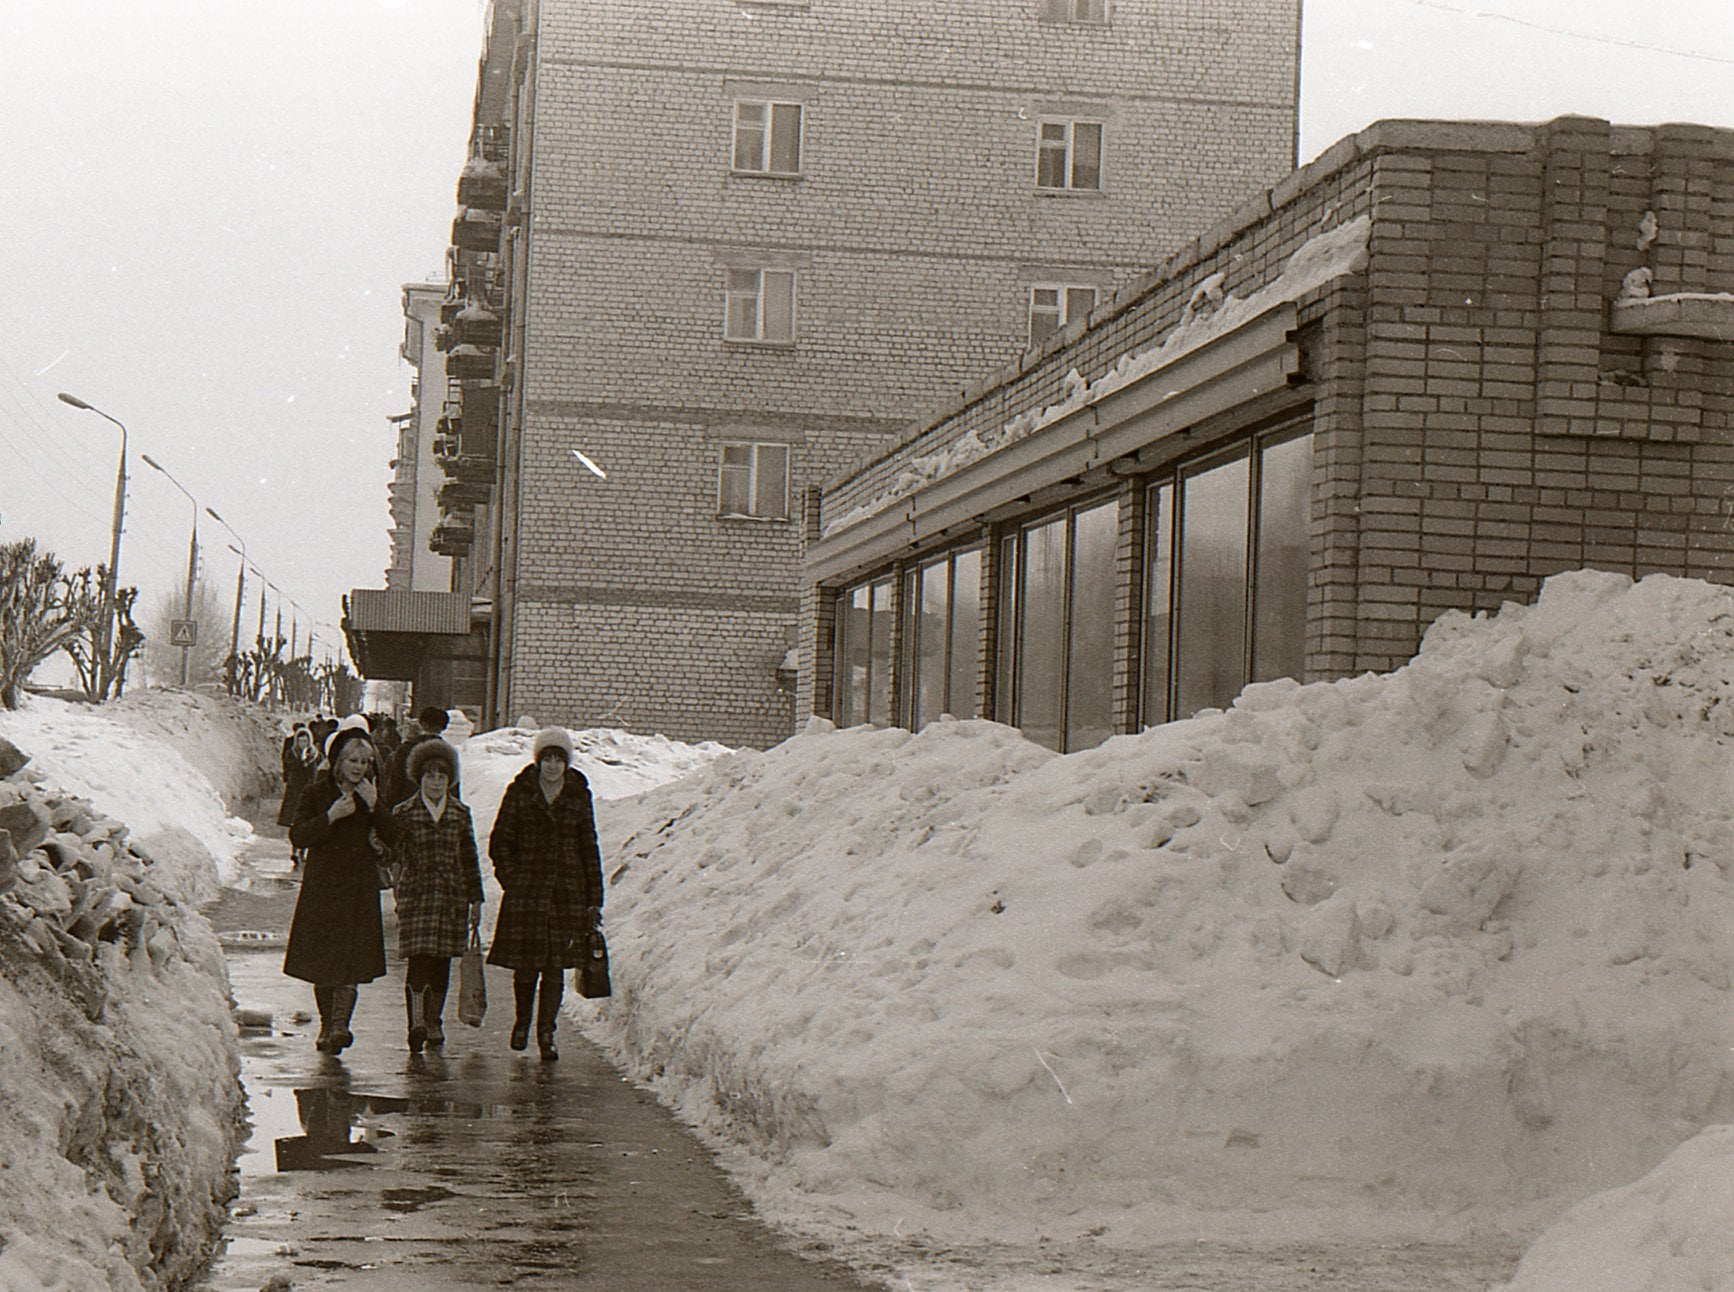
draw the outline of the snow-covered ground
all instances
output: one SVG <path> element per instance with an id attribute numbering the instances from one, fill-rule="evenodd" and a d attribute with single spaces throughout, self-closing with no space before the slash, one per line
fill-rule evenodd
<path id="1" fill-rule="evenodd" d="M 1513 1277 L 1512 1292 L 1729 1286 L 1734 1277 L 1726 1220 L 1734 1160 L 1730 971 L 1734 963 L 1734 808 L 1727 758 L 1734 727 L 1734 594 L 1703 582 L 1582 572 L 1550 580 L 1538 604 L 1486 617 L 1445 616 L 1407 668 L 1330 684 L 1251 686 L 1232 708 L 1060 757 L 991 722 L 939 722 L 920 732 L 833 729 L 819 720 L 777 749 L 727 754 L 608 732 L 578 733 L 579 761 L 601 798 L 614 1000 L 568 1005 L 595 1040 L 715 1142 L 762 1214 L 777 1224 L 861 1251 L 916 1237 L 933 1246 L 1085 1244 L 1125 1254 L 1196 1239 L 1251 1244 L 1533 1234 L 1555 1220 Z M 512 728 L 463 741 L 463 790 L 484 835 L 504 785 L 528 759 L 529 730 Z M 911 1267 L 908 1286 L 945 1286 Z"/>

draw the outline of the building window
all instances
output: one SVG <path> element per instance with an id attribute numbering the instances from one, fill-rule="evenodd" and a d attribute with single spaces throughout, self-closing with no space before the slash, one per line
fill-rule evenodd
<path id="1" fill-rule="evenodd" d="M 1043 21 L 1095 25 L 1105 25 L 1108 21 L 1108 0 L 1040 0 L 1040 16 Z"/>
<path id="2" fill-rule="evenodd" d="M 915 731 L 945 713 L 961 719 L 977 717 L 977 648 L 980 624 L 981 553 L 972 550 L 943 555 L 908 572 L 904 605 L 903 668 L 906 721 Z"/>
<path id="3" fill-rule="evenodd" d="M 730 268 L 727 272 L 725 338 L 732 341 L 784 343 L 792 342 L 794 334 L 795 271 L 789 270 Z"/>
<path id="4" fill-rule="evenodd" d="M 788 518 L 790 449 L 783 444 L 740 443 L 722 445 L 718 477 L 718 514 L 724 517 L 749 517 L 784 520 Z"/>
<path id="5" fill-rule="evenodd" d="M 889 576 L 842 591 L 837 599 L 834 658 L 838 672 L 835 689 L 834 719 L 841 728 L 868 722 L 881 727 L 891 722 L 893 584 Z"/>
<path id="6" fill-rule="evenodd" d="M 801 170 L 802 104 L 787 102 L 736 100 L 734 107 L 733 169 L 740 172 L 786 175 L 797 175 Z"/>
<path id="7" fill-rule="evenodd" d="M 1029 314 L 1029 343 L 1033 346 L 1071 322 L 1085 317 L 1094 308 L 1096 301 L 1096 288 L 1088 286 L 1050 285 L 1033 285 L 1030 291 Z"/>
<path id="8" fill-rule="evenodd" d="M 1065 752 L 1092 747 L 1112 734 L 1112 690 L 1114 671 L 1114 584 L 1119 507 L 1114 500 L 1078 506 L 1020 527 L 1014 545 L 1002 550 L 1001 586 L 1012 594 L 1003 607 L 1000 640 L 1002 676 L 1010 681 L 999 710 L 1031 740 Z"/>
<path id="9" fill-rule="evenodd" d="M 1274 433 L 1178 469 L 1172 476 L 1151 483 L 1147 492 L 1142 677 L 1143 722 L 1150 725 L 1189 716 L 1206 707 L 1226 707 L 1247 683 L 1303 673 L 1311 453 L 1309 434 Z"/>
<path id="10" fill-rule="evenodd" d="M 1042 121 L 1039 128 L 1036 183 L 1039 188 L 1065 190 L 1099 190 L 1101 186 L 1102 123 L 1075 121 Z"/>

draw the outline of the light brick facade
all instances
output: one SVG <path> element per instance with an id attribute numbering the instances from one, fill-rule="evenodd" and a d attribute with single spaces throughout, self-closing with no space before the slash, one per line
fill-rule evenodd
<path id="1" fill-rule="evenodd" d="M 1730 494 L 1734 448 L 1734 133 L 1687 125 L 1634 128 L 1565 117 L 1542 126 L 1387 121 L 1345 140 L 1241 209 L 1016 366 L 996 371 L 932 414 L 912 437 L 824 490 L 823 522 L 878 504 L 915 459 L 1061 399 L 1068 371 L 1091 381 L 1171 333 L 1211 274 L 1232 301 L 1270 286 L 1303 243 L 1365 219 L 1363 264 L 1293 298 L 1295 372 L 1276 388 L 1248 388 L 1243 403 L 1192 424 L 1155 425 L 1130 454 L 1088 466 L 1067 481 L 922 538 L 919 495 L 894 502 L 910 523 L 855 522 L 813 544 L 803 611 L 800 710 L 832 713 L 837 592 L 869 578 L 901 574 L 933 550 L 972 544 L 984 551 L 979 679 L 982 713 L 994 714 L 998 539 L 1028 516 L 1104 488 L 1119 491 L 1114 707 L 1116 730 L 1137 730 L 1146 482 L 1263 426 L 1292 420 L 1310 431 L 1304 674 L 1312 680 L 1396 667 L 1413 655 L 1427 626 L 1446 609 L 1484 610 L 1531 597 L 1548 574 L 1583 566 L 1729 581 L 1734 568 Z M 850 539 L 878 523 L 881 539 Z"/>
<path id="2" fill-rule="evenodd" d="M 1032 283 L 1094 285 L 1105 298 L 1293 164 L 1298 0 L 1118 0 L 1106 25 L 1042 21 L 1039 0 L 930 6 L 884 0 L 674 4 L 653 0 L 497 2 L 478 95 L 478 128 L 509 139 L 509 199 L 496 251 L 457 252 L 460 272 L 495 282 L 507 325 L 492 385 L 465 383 L 464 424 L 485 400 L 498 403 L 497 483 L 462 560 L 479 595 L 493 599 L 496 632 L 487 720 L 612 724 L 679 737 L 764 746 L 791 732 L 796 704 L 779 666 L 796 641 L 808 491 L 902 438 L 919 411 L 1025 348 Z M 718 472 L 725 443 L 788 446 L 788 517 L 751 519 L 719 514 Z M 794 336 L 788 343 L 725 340 L 729 270 L 794 271 Z M 800 104 L 800 169 L 792 176 L 734 169 L 735 101 Z M 1100 190 L 1037 189 L 1038 132 L 1043 121 L 1102 124 Z M 573 450 L 600 464 L 606 481 L 588 472 Z"/>

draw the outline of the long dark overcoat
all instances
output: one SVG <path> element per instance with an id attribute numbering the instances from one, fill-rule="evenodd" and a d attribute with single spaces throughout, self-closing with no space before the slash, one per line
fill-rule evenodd
<path id="1" fill-rule="evenodd" d="M 551 806 L 539 787 L 537 766 L 531 763 L 506 789 L 489 840 L 489 854 L 504 894 L 487 960 L 491 964 L 518 969 L 570 967 L 578 963 L 583 945 L 585 907 L 603 905 L 601 866 L 592 799 L 586 778 L 575 769 L 567 768 L 563 790 Z"/>
<path id="2" fill-rule="evenodd" d="M 318 759 L 316 754 L 312 754 L 305 760 L 290 746 L 285 749 L 282 759 L 284 792 L 277 817 L 278 824 L 288 827 L 293 825 L 302 794 L 317 772 Z"/>
<path id="3" fill-rule="evenodd" d="M 331 771 L 327 769 L 320 771 L 302 795 L 290 833 L 291 843 L 308 851 L 284 963 L 285 975 L 322 986 L 368 982 L 385 974 L 386 969 L 378 882 L 378 856 L 366 840 L 370 829 L 389 845 L 391 834 L 390 816 L 379 803 L 372 812 L 357 798 L 356 812 L 331 824 L 325 814 L 340 795 Z"/>
<path id="4" fill-rule="evenodd" d="M 437 823 L 419 792 L 393 809 L 393 858 L 396 875 L 395 904 L 399 932 L 398 951 L 401 957 L 420 956 L 450 957 L 462 954 L 467 943 L 469 905 L 484 900 L 478 853 L 469 809 L 449 794 Z"/>

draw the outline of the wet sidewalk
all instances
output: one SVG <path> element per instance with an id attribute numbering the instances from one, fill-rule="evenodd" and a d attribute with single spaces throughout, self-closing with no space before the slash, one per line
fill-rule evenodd
<path id="1" fill-rule="evenodd" d="M 281 975 L 282 935 L 293 907 L 286 843 L 261 839 L 243 881 L 252 891 L 228 894 L 209 911 L 228 952 L 234 994 L 243 1019 L 271 1023 L 242 1030 L 243 1072 L 254 1129 L 240 1161 L 241 1186 L 226 1244 L 203 1287 L 214 1292 L 255 1292 L 275 1278 L 296 1288 L 451 1290 L 510 1285 L 651 1292 L 870 1288 L 839 1265 L 792 1253 L 756 1221 L 701 1145 L 648 1096 L 623 1080 L 564 1018 L 556 1063 L 507 1048 L 513 1001 L 509 973 L 489 970 L 487 1020 L 478 1030 L 455 1021 L 456 965 L 443 1050 L 412 1057 L 406 1047 L 401 962 L 388 955 L 389 976 L 362 987 L 352 1027 L 357 1043 L 336 1058 L 314 1051 L 311 988 Z"/>

